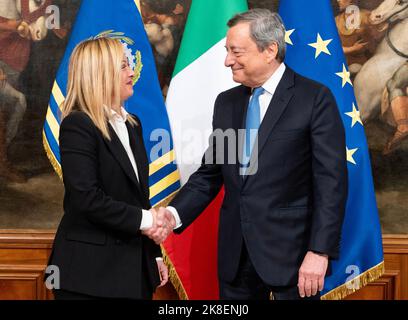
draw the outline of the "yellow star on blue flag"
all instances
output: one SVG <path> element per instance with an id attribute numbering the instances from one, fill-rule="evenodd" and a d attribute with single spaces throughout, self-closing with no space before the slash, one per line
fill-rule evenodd
<path id="1" fill-rule="evenodd" d="M 350 112 L 345 112 L 345 114 L 352 118 L 352 122 L 351 127 L 353 127 L 358 121 L 362 126 L 363 124 L 360 115 L 360 111 L 357 110 L 355 105 L 353 102 L 352 107 L 352 111 Z"/>
<path id="2" fill-rule="evenodd" d="M 355 159 L 353 157 L 354 154 L 358 149 L 359 148 L 349 149 L 346 147 L 346 151 L 347 161 L 355 165 L 356 165 Z"/>
<path id="3" fill-rule="evenodd" d="M 340 72 L 336 72 L 336 75 L 339 76 L 342 80 L 342 87 L 344 87 L 348 82 L 352 87 L 352 83 L 350 77 L 350 73 L 345 66 L 343 62 L 342 69 L 342 71 Z"/>
<path id="4" fill-rule="evenodd" d="M 292 29 L 290 30 L 286 30 L 285 35 L 285 42 L 288 44 L 293 45 L 293 43 L 290 37 L 295 30 L 296 29 Z"/>
<path id="5" fill-rule="evenodd" d="M 321 37 L 319 33 L 318 32 L 316 42 L 307 44 L 315 49 L 315 58 L 317 58 L 322 52 L 325 53 L 329 55 L 331 54 L 327 47 L 329 47 L 328 46 L 332 40 L 333 39 L 323 40 Z"/>

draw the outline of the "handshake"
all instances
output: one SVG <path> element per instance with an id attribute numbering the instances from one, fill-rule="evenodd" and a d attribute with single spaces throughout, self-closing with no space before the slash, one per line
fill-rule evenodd
<path id="1" fill-rule="evenodd" d="M 169 234 L 172 232 L 176 225 L 176 221 L 171 211 L 161 206 L 158 210 L 153 208 L 149 210 L 152 215 L 153 219 L 152 227 L 148 229 L 143 230 L 142 233 L 147 236 L 151 239 L 157 244 L 159 244 L 166 240 Z"/>

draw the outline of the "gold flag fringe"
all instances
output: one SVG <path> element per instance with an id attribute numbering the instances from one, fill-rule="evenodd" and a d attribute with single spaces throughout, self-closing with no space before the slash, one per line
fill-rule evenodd
<path id="1" fill-rule="evenodd" d="M 369 283 L 375 281 L 383 275 L 385 271 L 384 264 L 384 260 L 382 262 L 375 266 L 369 269 L 358 276 L 338 287 L 330 291 L 321 297 L 321 300 L 341 300 L 353 293 L 357 291 L 365 286 Z"/>
<path id="2" fill-rule="evenodd" d="M 172 284 L 178 295 L 181 300 L 189 300 L 187 293 L 183 285 L 175 268 L 170 258 L 167 254 L 165 250 L 163 245 L 161 245 L 161 247 L 163 258 L 164 263 L 168 266 L 169 273 L 169 277 Z"/>
<path id="3" fill-rule="evenodd" d="M 62 172 L 60 164 L 59 164 L 54 155 L 49 145 L 44 131 L 43 130 L 42 136 L 43 146 L 47 156 L 49 160 L 55 171 L 61 180 L 62 180 Z"/>
<path id="4" fill-rule="evenodd" d="M 189 299 L 184 287 L 174 266 L 163 245 L 161 245 L 161 249 L 164 263 L 166 264 L 169 270 L 169 277 L 172 284 L 178 295 L 181 300 L 187 300 Z M 154 206 L 156 208 L 163 207 L 167 207 L 167 206 L 175 196 L 177 194 L 178 190 L 171 194 Z"/>

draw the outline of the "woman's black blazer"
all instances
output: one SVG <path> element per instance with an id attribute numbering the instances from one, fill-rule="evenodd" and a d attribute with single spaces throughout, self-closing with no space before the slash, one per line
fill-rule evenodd
<path id="1" fill-rule="evenodd" d="M 60 288 L 80 293 L 103 297 L 138 298 L 144 297 L 147 289 L 153 290 L 160 283 L 157 265 L 155 258 L 161 256 L 160 247 L 140 232 L 142 209 L 149 209 L 148 162 L 142 136 L 142 129 L 138 118 L 133 116 L 138 123 L 135 127 L 126 122 L 131 147 L 137 164 L 139 179 L 137 178 L 124 148 L 112 127 L 109 124 L 110 141 L 106 139 L 84 112 L 74 111 L 63 120 L 60 127 L 60 141 L 61 163 L 65 189 L 64 204 L 64 214 L 57 231 L 49 264 L 59 267 Z"/>

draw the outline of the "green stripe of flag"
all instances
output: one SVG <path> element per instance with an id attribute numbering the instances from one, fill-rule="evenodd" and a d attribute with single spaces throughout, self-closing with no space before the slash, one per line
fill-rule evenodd
<path id="1" fill-rule="evenodd" d="M 199 57 L 225 36 L 228 28 L 225 22 L 229 20 L 236 12 L 243 12 L 248 9 L 246 0 L 193 0 L 187 20 L 174 71 L 173 77 Z"/>

